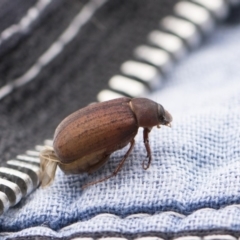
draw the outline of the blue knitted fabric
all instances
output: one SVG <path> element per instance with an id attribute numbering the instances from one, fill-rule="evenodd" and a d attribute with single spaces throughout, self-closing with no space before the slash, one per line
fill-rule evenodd
<path id="1" fill-rule="evenodd" d="M 103 232 L 125 234 L 147 233 L 149 232 L 176 233 L 184 231 L 223 229 L 235 231 L 240 230 L 240 89 L 240 47 L 239 43 L 240 35 L 240 26 L 222 26 L 215 34 L 200 50 L 193 53 L 176 66 L 173 72 L 169 75 L 164 88 L 149 97 L 161 103 L 173 116 L 172 128 L 163 127 L 160 129 L 154 128 L 150 135 L 153 160 L 150 168 L 146 171 L 142 169 L 142 162 L 146 157 L 146 153 L 142 139 L 142 129 L 138 133 L 134 150 L 117 176 L 106 181 L 82 190 L 80 186 L 110 174 L 115 168 L 128 148 L 121 150 L 112 155 L 109 162 L 98 172 L 90 176 L 86 174 L 66 176 L 58 169 L 55 181 L 51 186 L 45 189 L 38 189 L 17 206 L 9 210 L 0 220 L 1 236 L 29 236 L 36 235 L 58 237 L 67 237 L 73 234 Z"/>

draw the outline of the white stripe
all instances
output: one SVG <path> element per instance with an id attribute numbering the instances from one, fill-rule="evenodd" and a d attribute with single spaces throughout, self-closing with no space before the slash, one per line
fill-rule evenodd
<path id="1" fill-rule="evenodd" d="M 26 15 L 22 18 L 18 24 L 16 24 L 12 25 L 3 31 L 0 35 L 0 45 L 6 40 L 7 40 L 15 34 L 18 33 L 25 32 L 34 21 L 38 18 L 40 14 L 52 0 L 39 0 L 33 7 L 28 10 Z"/>
<path id="2" fill-rule="evenodd" d="M 52 61 L 58 54 L 62 52 L 64 48 L 79 32 L 82 26 L 88 22 L 96 11 L 108 0 L 92 0 L 82 7 L 82 8 L 78 14 L 73 20 L 68 27 L 59 37 L 56 42 L 53 43 L 39 58 L 35 63 L 28 71 L 18 78 L 0 88 L 0 100 L 9 94 L 15 89 L 31 81 L 41 72 L 42 68 Z"/>

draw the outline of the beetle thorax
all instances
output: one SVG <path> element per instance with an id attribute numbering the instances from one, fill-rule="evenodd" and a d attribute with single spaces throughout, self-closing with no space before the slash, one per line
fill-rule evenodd
<path id="1" fill-rule="evenodd" d="M 132 110 L 136 117 L 138 124 L 139 127 L 151 127 L 159 125 L 158 112 L 158 104 L 148 99 L 142 98 L 134 98 L 136 99 L 132 99 L 129 104 Z"/>

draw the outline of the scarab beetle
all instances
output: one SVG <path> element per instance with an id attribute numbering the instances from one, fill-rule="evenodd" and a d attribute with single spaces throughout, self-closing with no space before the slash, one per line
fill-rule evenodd
<path id="1" fill-rule="evenodd" d="M 48 185 L 54 178 L 57 164 L 65 174 L 93 173 L 105 164 L 113 152 L 124 147 L 130 143 L 130 147 L 116 169 L 111 175 L 92 183 L 87 184 L 87 186 L 103 181 L 117 174 L 123 165 L 133 148 L 135 143 L 134 138 L 136 135 L 139 127 L 144 127 L 143 139 L 147 153 L 148 161 L 141 164 L 145 170 L 150 166 L 151 160 L 151 151 L 149 143 L 149 133 L 154 126 L 160 127 L 160 125 L 170 126 L 173 117 L 159 104 L 151 100 L 144 98 L 130 98 L 124 97 L 104 102 L 92 104 L 75 112 L 64 119 L 56 129 L 53 140 L 53 148 L 47 148 L 41 152 L 40 156 L 41 162 L 41 176 L 42 186 Z"/>

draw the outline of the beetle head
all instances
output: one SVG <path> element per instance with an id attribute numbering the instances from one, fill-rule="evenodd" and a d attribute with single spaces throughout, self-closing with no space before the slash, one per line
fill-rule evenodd
<path id="1" fill-rule="evenodd" d="M 159 123 L 158 128 L 160 124 L 161 125 L 165 125 L 171 127 L 172 117 L 170 113 L 164 109 L 162 105 L 158 104 L 158 117 Z"/>

